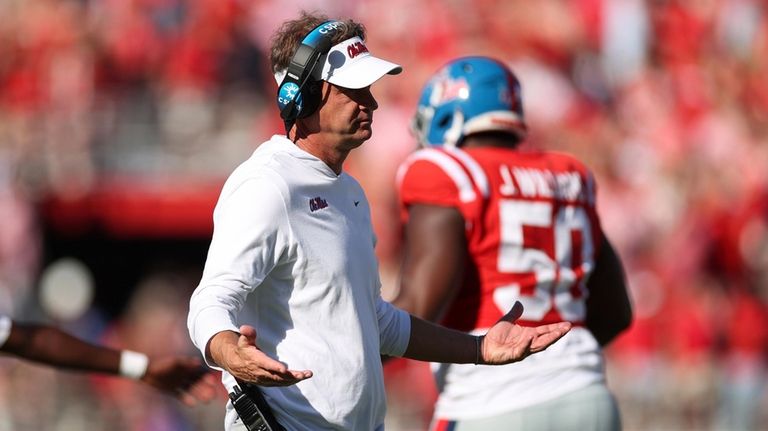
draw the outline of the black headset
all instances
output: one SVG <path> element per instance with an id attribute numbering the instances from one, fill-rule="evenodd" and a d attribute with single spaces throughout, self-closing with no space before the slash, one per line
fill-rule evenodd
<path id="1" fill-rule="evenodd" d="M 277 102 L 281 117 L 285 121 L 286 136 L 297 119 L 307 117 L 316 111 L 321 101 L 319 82 L 312 79 L 312 73 L 321 57 L 330 51 L 332 37 L 343 23 L 339 21 L 327 21 L 314 28 L 310 33 L 305 36 L 290 62 L 285 75 L 278 88 L 277 95 Z"/>

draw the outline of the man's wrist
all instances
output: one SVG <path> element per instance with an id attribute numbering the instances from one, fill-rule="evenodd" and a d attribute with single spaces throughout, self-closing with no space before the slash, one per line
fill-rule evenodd
<path id="1" fill-rule="evenodd" d="M 123 350 L 121 353 L 118 373 L 122 376 L 136 380 L 141 379 L 146 374 L 149 363 L 149 358 L 144 354 L 128 350 Z"/>
<path id="2" fill-rule="evenodd" d="M 476 352 L 475 359 L 474 363 L 475 365 L 484 364 L 484 361 L 482 353 L 482 347 L 484 340 L 484 335 L 480 336 L 475 336 Z"/>
<path id="3" fill-rule="evenodd" d="M 209 341 L 207 347 L 207 359 L 214 365 L 226 369 L 227 360 L 226 359 L 227 354 L 237 346 L 237 342 L 240 334 L 231 330 L 226 330 L 216 333 Z"/>

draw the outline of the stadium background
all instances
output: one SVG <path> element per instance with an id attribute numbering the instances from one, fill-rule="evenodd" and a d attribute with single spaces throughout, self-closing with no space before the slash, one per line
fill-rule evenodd
<path id="1" fill-rule="evenodd" d="M 344 0 L 0 0 L 0 309 L 18 319 L 51 322 L 89 340 L 161 354 L 194 353 L 184 329 L 187 301 L 199 278 L 211 230 L 210 213 L 226 175 L 265 138 L 282 130 L 273 102 L 275 88 L 264 54 L 271 31 L 302 8 L 353 17 L 367 24 L 371 51 L 405 66 L 403 75 L 383 79 L 373 87 L 381 107 L 375 117 L 374 138 L 351 156 L 346 168 L 362 182 L 372 205 L 385 291 L 390 295 L 397 279 L 399 236 L 394 180 L 396 166 L 415 146 L 407 127 L 421 85 L 429 74 L 455 55 L 486 54 L 510 63 L 521 79 L 531 145 L 571 152 L 586 161 L 599 179 L 598 206 L 605 228 L 625 261 L 636 313 L 634 327 L 607 350 L 610 384 L 620 399 L 626 429 L 767 429 L 766 364 L 768 337 L 768 29 L 766 2 L 757 0 L 496 0 Z M 224 400 L 191 410 L 142 386 L 112 378 L 63 373 L 5 358 L 0 361 L 0 430 L 210 430 L 221 428 Z M 388 365 L 389 430 L 423 430 L 435 393 L 425 365 L 401 361 Z"/>

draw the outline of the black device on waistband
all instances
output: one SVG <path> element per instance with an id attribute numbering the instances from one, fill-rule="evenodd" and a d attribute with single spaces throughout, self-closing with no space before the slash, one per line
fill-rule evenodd
<path id="1" fill-rule="evenodd" d="M 229 397 L 236 412 L 248 431 L 285 431 L 285 428 L 280 425 L 274 417 L 268 404 L 258 388 L 254 385 L 238 381 L 238 385 L 234 385 L 233 392 L 229 393 Z"/>

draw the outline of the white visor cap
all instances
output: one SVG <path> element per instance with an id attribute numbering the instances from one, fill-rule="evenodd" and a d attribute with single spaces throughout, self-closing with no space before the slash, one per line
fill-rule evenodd
<path id="1" fill-rule="evenodd" d="M 327 55 L 320 58 L 316 67 L 311 75 L 318 80 L 323 80 L 343 88 L 356 89 L 363 88 L 371 85 L 386 74 L 399 74 L 403 68 L 397 64 L 375 57 L 371 54 L 361 38 L 356 36 L 331 47 Z M 275 73 L 275 78 L 279 86 L 285 76 L 286 70 Z"/>

